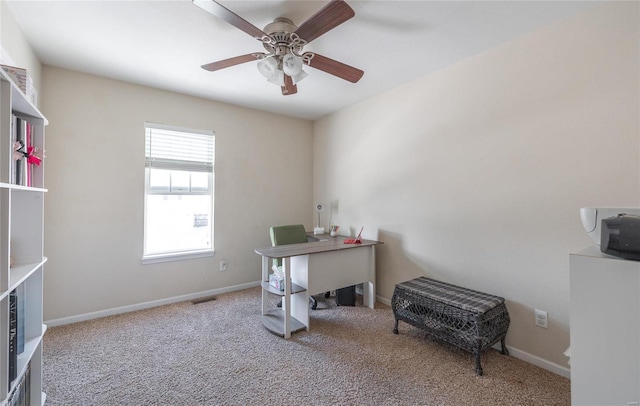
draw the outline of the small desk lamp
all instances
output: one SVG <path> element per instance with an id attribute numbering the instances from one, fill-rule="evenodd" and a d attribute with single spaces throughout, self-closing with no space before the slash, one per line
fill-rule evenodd
<path id="1" fill-rule="evenodd" d="M 317 213 L 318 217 L 318 221 L 317 225 L 314 229 L 314 235 L 323 234 L 325 233 L 324 227 L 320 227 L 320 212 L 324 212 L 325 208 L 324 204 L 320 203 L 315 204 L 315 209 Z"/>

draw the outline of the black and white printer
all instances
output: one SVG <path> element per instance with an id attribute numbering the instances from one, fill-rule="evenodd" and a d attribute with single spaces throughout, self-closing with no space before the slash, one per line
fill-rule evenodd
<path id="1" fill-rule="evenodd" d="M 580 214 L 583 225 L 588 234 L 600 248 L 601 252 L 606 254 L 620 257 L 625 259 L 640 260 L 640 208 L 580 208 Z"/>

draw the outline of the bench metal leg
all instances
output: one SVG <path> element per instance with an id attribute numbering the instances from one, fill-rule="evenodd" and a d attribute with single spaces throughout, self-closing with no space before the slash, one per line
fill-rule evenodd
<path id="1" fill-rule="evenodd" d="M 482 341 L 478 339 L 478 343 L 475 356 L 476 358 L 476 373 L 479 377 L 483 375 L 483 370 L 482 370 L 480 358 L 482 350 Z"/>
<path id="2" fill-rule="evenodd" d="M 398 328 L 398 321 L 400 320 L 396 319 L 395 322 L 395 326 L 393 330 L 394 335 L 399 333 Z"/>
<path id="3" fill-rule="evenodd" d="M 505 338 L 507 337 L 503 337 L 501 340 L 502 354 L 508 356 L 509 354 L 509 352 L 507 348 L 505 342 Z"/>
<path id="4" fill-rule="evenodd" d="M 483 371 L 481 365 L 480 358 L 480 354 L 476 354 L 476 373 L 478 376 L 482 376 L 483 375 Z"/>

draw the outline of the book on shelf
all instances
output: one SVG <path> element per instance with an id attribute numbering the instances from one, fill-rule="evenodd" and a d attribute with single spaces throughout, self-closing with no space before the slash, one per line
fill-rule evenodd
<path id="1" fill-rule="evenodd" d="M 33 80 L 30 74 L 27 69 L 23 68 L 6 65 L 0 65 L 9 77 L 12 82 L 16 85 L 31 103 L 35 105 L 37 104 L 37 91 L 34 84 Z"/>
<path id="2" fill-rule="evenodd" d="M 32 135 L 32 125 L 27 122 L 25 129 L 25 149 L 27 153 L 31 150 L 33 144 Z M 25 175 L 26 175 L 25 184 L 27 186 L 32 186 L 31 180 L 31 176 L 33 168 L 33 165 L 28 164 L 28 158 L 25 158 L 25 168 L 26 166 Z"/>
<path id="3" fill-rule="evenodd" d="M 16 301 L 17 327 L 17 353 L 21 355 L 24 351 L 25 339 L 25 307 L 26 299 L 25 301 L 26 289 L 24 283 L 16 287 L 17 303 Z"/>
<path id="4" fill-rule="evenodd" d="M 32 186 L 33 172 L 33 165 L 28 163 L 28 153 L 34 146 L 34 126 L 25 119 L 12 114 L 11 129 L 13 145 L 13 159 L 15 162 L 12 168 L 12 183 L 24 186 Z"/>
<path id="5" fill-rule="evenodd" d="M 23 283 L 10 293 L 9 298 L 9 357 L 8 362 L 9 370 L 8 381 L 9 385 L 17 378 L 17 365 L 18 355 L 24 352 L 25 338 L 25 294 L 26 290 Z"/>
<path id="6" fill-rule="evenodd" d="M 12 129 L 13 151 L 14 168 L 13 179 L 13 183 L 17 185 L 22 185 L 23 181 L 23 169 L 24 163 L 23 152 L 24 148 L 23 139 L 23 120 L 15 115 L 11 117 L 13 124 Z"/>
<path id="7" fill-rule="evenodd" d="M 30 362 L 24 374 L 17 383 L 13 390 L 9 395 L 7 406 L 30 406 L 31 404 L 30 394 L 31 384 L 31 377 Z"/>
<path id="8" fill-rule="evenodd" d="M 8 386 L 11 387 L 11 382 L 15 380 L 17 376 L 17 359 L 18 355 L 17 346 L 17 296 L 15 290 L 9 294 L 9 338 L 8 381 Z"/>
<path id="9" fill-rule="evenodd" d="M 12 154 L 12 158 L 13 166 L 12 164 L 11 182 L 15 184 L 19 184 L 20 180 L 21 166 L 21 159 L 19 159 L 20 154 L 19 149 L 18 124 L 18 118 L 14 115 L 12 115 L 11 120 L 11 131 L 12 147 L 13 149 Z"/>

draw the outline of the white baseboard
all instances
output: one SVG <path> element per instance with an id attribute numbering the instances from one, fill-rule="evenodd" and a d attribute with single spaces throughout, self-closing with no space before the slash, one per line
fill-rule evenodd
<path id="1" fill-rule="evenodd" d="M 534 355 L 518 349 L 507 345 L 510 355 L 529 363 L 564 377 L 570 379 L 570 369 L 557 364 Z M 499 345 L 498 347 L 495 349 L 499 349 Z"/>
<path id="2" fill-rule="evenodd" d="M 379 296 L 376 296 L 376 301 L 379 302 L 380 302 L 388 306 L 391 306 L 391 301 L 390 299 Z"/>
<path id="3" fill-rule="evenodd" d="M 570 379 L 570 369 L 559 365 L 534 355 L 507 345 L 510 355 L 514 357 L 564 377 Z M 377 295 L 376 300 L 388 306 L 391 306 L 391 300 Z M 496 350 L 501 351 L 500 343 L 497 343 L 494 347 Z"/>
<path id="4" fill-rule="evenodd" d="M 105 310 L 56 319 L 45 321 L 45 323 L 48 327 L 52 327 L 90 320 L 113 315 L 146 309 L 169 304 L 196 299 L 204 297 L 246 289 L 259 286 L 261 282 L 258 281 L 249 283 L 195 293 L 168 298 Z"/>

